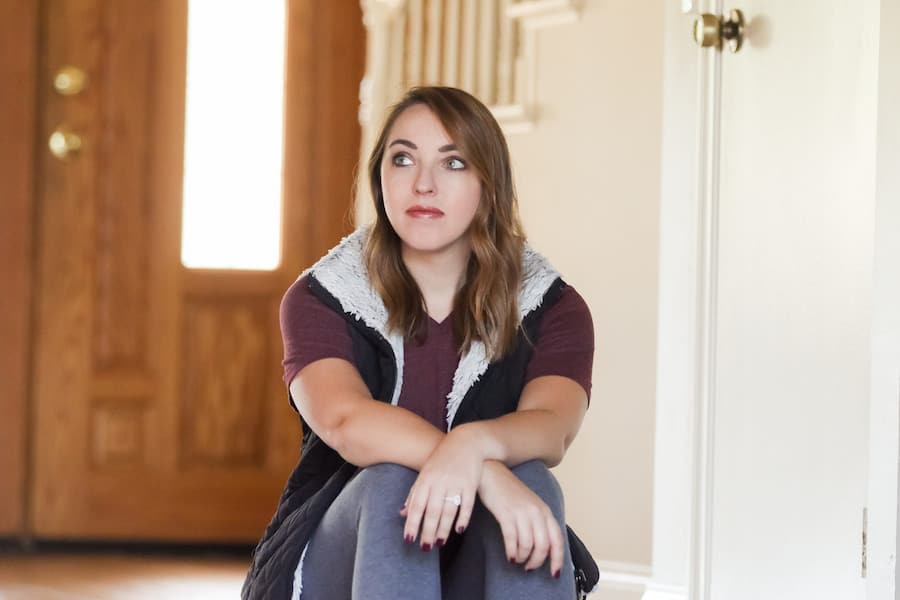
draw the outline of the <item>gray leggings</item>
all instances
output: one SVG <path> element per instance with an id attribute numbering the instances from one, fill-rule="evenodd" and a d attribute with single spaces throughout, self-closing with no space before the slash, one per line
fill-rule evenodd
<path id="1" fill-rule="evenodd" d="M 351 480 L 328 510 L 309 543 L 302 570 L 302 600 L 437 600 L 442 598 L 452 600 L 491 600 L 525 598 L 536 600 L 572 600 L 575 596 L 572 562 L 565 530 L 562 492 L 555 478 L 541 461 L 530 461 L 514 468 L 513 473 L 548 504 L 560 525 L 565 543 L 565 556 L 560 580 L 551 577 L 548 561 L 539 569 L 526 573 L 522 565 L 508 563 L 499 526 L 493 516 L 480 502 L 476 502 L 471 521 L 463 537 L 460 550 L 452 564 L 442 574 L 438 550 L 423 552 L 418 544 L 406 544 L 403 540 L 404 519 L 398 514 L 418 473 L 396 464 L 377 464 L 364 469 Z"/>

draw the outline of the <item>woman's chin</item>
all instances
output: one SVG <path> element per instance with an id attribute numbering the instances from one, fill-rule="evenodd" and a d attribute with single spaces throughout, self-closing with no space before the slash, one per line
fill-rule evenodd
<path id="1" fill-rule="evenodd" d="M 427 235 L 419 234 L 411 234 L 405 232 L 400 234 L 401 241 L 407 251 L 424 254 L 436 254 L 451 251 L 455 248 L 461 245 L 464 241 L 461 236 L 437 235 L 437 232 Z"/>

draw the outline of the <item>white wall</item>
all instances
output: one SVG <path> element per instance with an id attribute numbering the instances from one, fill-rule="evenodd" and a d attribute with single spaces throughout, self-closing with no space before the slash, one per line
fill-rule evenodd
<path id="1" fill-rule="evenodd" d="M 595 0 L 584 2 L 580 21 L 539 31 L 536 72 L 538 117 L 534 131 L 509 135 L 524 223 L 533 245 L 551 259 L 590 304 L 594 321 L 596 345 L 592 403 L 582 430 L 557 472 L 566 493 L 568 518 L 598 559 L 649 566 L 651 549 L 657 269 L 662 85 L 663 2 L 634 2 L 630 0 Z"/>

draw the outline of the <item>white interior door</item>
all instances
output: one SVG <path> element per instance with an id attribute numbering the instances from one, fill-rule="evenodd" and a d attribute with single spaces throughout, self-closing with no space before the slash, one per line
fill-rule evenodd
<path id="1" fill-rule="evenodd" d="M 861 539 L 867 480 L 870 354 L 878 80 L 878 1 L 748 0 L 719 9 L 741 8 L 747 20 L 747 43 L 740 53 L 720 55 L 720 124 L 718 158 L 718 193 L 712 253 L 715 259 L 710 380 L 712 443 L 708 594 L 711 599 L 851 599 L 864 597 Z"/>
<path id="2" fill-rule="evenodd" d="M 848 599 L 887 600 L 894 597 L 897 547 L 898 399 L 900 392 L 900 319 L 898 315 L 900 260 L 895 240 L 900 236 L 899 120 L 893 116 L 900 93 L 900 54 L 892 33 L 900 23 L 900 9 L 887 0 L 796 0 L 790 3 L 761 0 L 726 5 L 722 0 L 683 1 L 696 14 L 680 15 L 676 3 L 667 4 L 663 175 L 660 217 L 659 353 L 654 491 L 653 576 L 643 600 Z M 701 12 L 725 15 L 740 8 L 747 22 L 741 52 L 689 49 L 690 21 Z M 863 509 L 868 511 L 868 564 L 863 568 Z"/>

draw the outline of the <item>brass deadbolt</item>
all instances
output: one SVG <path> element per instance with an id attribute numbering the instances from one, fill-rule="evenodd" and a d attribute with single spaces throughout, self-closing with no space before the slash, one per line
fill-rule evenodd
<path id="1" fill-rule="evenodd" d="M 72 66 L 65 66 L 59 70 L 54 78 L 53 83 L 54 88 L 60 95 L 67 96 L 73 96 L 82 92 L 87 85 L 87 75 L 82 69 Z"/>
<path id="2" fill-rule="evenodd" d="M 52 154 L 57 158 L 61 160 L 66 160 L 78 154 L 82 146 L 82 138 L 64 127 L 58 127 L 51 135 L 48 141 L 48 146 Z"/>

